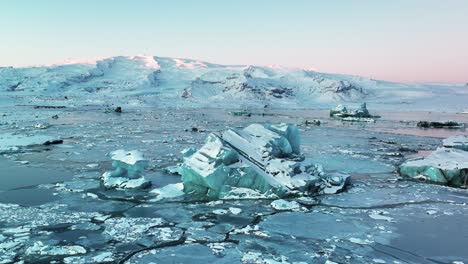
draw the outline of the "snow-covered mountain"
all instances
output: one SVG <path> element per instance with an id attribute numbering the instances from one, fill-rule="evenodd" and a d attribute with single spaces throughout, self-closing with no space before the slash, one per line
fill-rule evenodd
<path id="1" fill-rule="evenodd" d="M 455 97 L 468 100 L 468 88 L 462 85 L 402 84 L 374 80 L 355 76 L 321 73 L 309 70 L 274 67 L 263 67 L 243 65 L 220 65 L 195 60 L 146 56 L 125 57 L 121 56 L 85 63 L 69 63 L 61 65 L 23 68 L 4 67 L 0 69 L 0 93 L 7 97 L 11 95 L 18 97 L 25 95 L 38 97 L 59 98 L 66 97 L 74 100 L 75 104 L 112 100 L 116 98 L 120 101 L 124 100 L 156 106 L 201 107 L 221 107 L 262 106 L 266 104 L 279 107 L 314 108 L 328 107 L 337 103 L 367 101 L 374 102 L 380 105 L 417 104 L 428 100 L 442 108 Z M 458 108 L 464 108 L 461 102 Z"/>

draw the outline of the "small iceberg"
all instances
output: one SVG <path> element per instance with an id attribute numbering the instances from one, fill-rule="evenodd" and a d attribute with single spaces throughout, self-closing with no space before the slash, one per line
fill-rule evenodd
<path id="1" fill-rule="evenodd" d="M 375 122 L 375 118 L 379 117 L 371 115 L 367 108 L 367 106 L 365 102 L 360 104 L 359 108 L 355 110 L 350 110 L 345 106 L 340 104 L 335 108 L 331 110 L 330 111 L 330 117 L 336 118 L 340 118 L 344 121 L 361 122 Z"/>
<path id="2" fill-rule="evenodd" d="M 127 189 L 144 188 L 151 186 L 151 181 L 146 180 L 142 173 L 148 165 L 148 160 L 146 160 L 141 152 L 135 150 L 131 151 L 126 151 L 121 149 L 113 152 L 110 155 L 112 159 L 112 166 L 116 169 L 113 171 L 104 173 L 101 178 L 104 185 L 107 188 Z"/>
<path id="3" fill-rule="evenodd" d="M 457 187 L 466 186 L 468 179 L 468 161 L 467 136 L 455 136 L 443 140 L 443 146 L 434 151 L 426 157 L 422 158 L 411 159 L 407 161 L 400 166 L 399 171 L 402 176 L 414 179 L 425 180 L 431 182 Z"/>
<path id="4" fill-rule="evenodd" d="M 458 136 L 454 136 L 443 140 L 443 146 L 447 148 L 452 148 L 468 151 L 468 136 L 464 135 L 460 135 Z"/>

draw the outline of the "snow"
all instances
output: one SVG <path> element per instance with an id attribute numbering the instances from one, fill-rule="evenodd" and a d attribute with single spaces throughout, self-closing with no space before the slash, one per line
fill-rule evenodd
<path id="1" fill-rule="evenodd" d="M 296 210 L 300 209 L 300 205 L 295 201 L 289 201 L 281 199 L 277 200 L 276 200 L 271 203 L 272 208 L 279 211 L 292 210 Z"/>
<path id="2" fill-rule="evenodd" d="M 174 184 L 169 184 L 161 188 L 155 189 L 150 192 L 158 196 L 154 199 L 154 201 L 158 201 L 160 200 L 174 198 L 182 196 L 186 193 L 183 192 L 184 187 L 183 183 L 178 183 Z"/>
<path id="3" fill-rule="evenodd" d="M 122 149 L 115 151 L 111 153 L 111 156 L 112 160 L 119 161 L 125 163 L 129 165 L 134 165 L 139 162 L 146 162 L 143 155 L 140 151 L 135 150 L 131 151 L 126 151 Z"/>
<path id="4" fill-rule="evenodd" d="M 200 61 L 191 60 L 183 59 L 179 59 L 175 58 L 174 60 L 176 64 L 177 67 L 184 68 L 193 69 L 199 67 L 206 67 L 207 65 Z"/>
<path id="5" fill-rule="evenodd" d="M 34 243 L 34 245 L 26 249 L 26 255 L 39 255 L 56 256 L 60 256 L 75 255 L 84 254 L 87 252 L 86 249 L 81 246 L 76 245 L 68 246 L 57 246 L 45 245 L 43 242 L 39 241 Z"/>
<path id="6" fill-rule="evenodd" d="M 22 68 L 5 67 L 0 69 L 0 98 L 13 99 L 21 104 L 28 101 L 21 99 L 33 95 L 39 100 L 55 97 L 68 106 L 104 103 L 110 98 L 120 98 L 125 97 L 150 106 L 169 107 L 176 105 L 180 107 L 233 107 L 238 108 L 244 105 L 261 108 L 267 103 L 279 108 L 320 108 L 325 109 L 342 102 L 353 105 L 362 100 L 372 103 L 373 107 L 397 109 L 402 107 L 420 110 L 430 110 L 441 109 L 445 111 L 460 112 L 467 108 L 468 94 L 466 86 L 450 84 L 407 84 L 378 81 L 356 76 L 322 73 L 314 71 L 281 67 L 268 67 L 239 65 L 235 66 L 214 64 L 196 60 L 141 55 L 137 56 L 122 56 L 98 59 L 83 63 L 78 61 L 49 66 Z M 74 100 L 63 100 L 65 94 Z M 88 98 L 91 92 L 93 99 Z M 126 100 L 130 106 L 131 100 Z"/>

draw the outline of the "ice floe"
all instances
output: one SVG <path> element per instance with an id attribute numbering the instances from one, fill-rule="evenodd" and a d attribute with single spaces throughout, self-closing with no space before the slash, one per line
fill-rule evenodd
<path id="1" fill-rule="evenodd" d="M 466 151 L 468 151 L 468 136 L 466 135 L 461 135 L 457 136 L 453 136 L 443 140 L 443 146 L 447 148 L 454 148 Z"/>
<path id="2" fill-rule="evenodd" d="M 457 148 L 464 145 L 457 144 L 455 139 L 448 139 L 444 141 L 444 145 L 452 146 L 452 148 L 448 148 L 442 147 L 437 149 L 426 157 L 411 159 L 402 164 L 399 168 L 399 171 L 402 176 L 415 179 L 426 180 L 431 182 L 453 186 L 466 186 L 468 178 L 468 152 Z"/>
<path id="3" fill-rule="evenodd" d="M 36 134 L 26 135 L 14 133 L 5 133 L 0 135 L 0 154 L 7 154 L 20 152 L 33 146 L 40 145 L 44 145 L 48 142 L 55 140 L 53 137 L 45 135 L 40 135 Z"/>

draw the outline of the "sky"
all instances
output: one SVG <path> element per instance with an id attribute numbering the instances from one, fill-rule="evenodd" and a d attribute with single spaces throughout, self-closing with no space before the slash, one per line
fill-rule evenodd
<path id="1" fill-rule="evenodd" d="M 89 59 L 123 55 L 137 55 L 141 54 L 196 59 L 223 64 L 279 65 L 290 67 L 310 68 L 325 72 L 351 74 L 377 79 L 402 82 L 439 82 L 462 83 L 468 82 L 468 0 L 241 0 L 232 1 L 212 0 L 4 0 L 0 0 L 0 66 L 25 66 L 58 63 L 72 59 Z"/>

